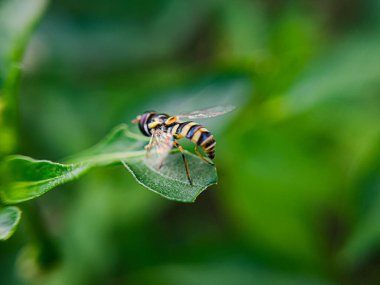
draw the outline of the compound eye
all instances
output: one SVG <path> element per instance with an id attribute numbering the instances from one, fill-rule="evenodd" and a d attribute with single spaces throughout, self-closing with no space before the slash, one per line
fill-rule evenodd
<path id="1" fill-rule="evenodd" d="M 168 118 L 165 122 L 166 125 L 170 125 L 178 121 L 178 117 L 176 116 L 172 116 Z"/>

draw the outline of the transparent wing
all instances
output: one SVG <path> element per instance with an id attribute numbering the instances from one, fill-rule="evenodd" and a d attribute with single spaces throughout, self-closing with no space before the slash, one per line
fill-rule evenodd
<path id="1" fill-rule="evenodd" d="M 161 129 L 152 130 L 152 137 L 150 142 L 147 148 L 146 163 L 154 168 L 158 169 L 162 166 L 164 161 L 170 152 L 173 146 L 174 142 L 173 136 L 169 133 L 165 132 Z"/>
<path id="2" fill-rule="evenodd" d="M 177 115 L 177 116 L 180 120 L 187 119 L 193 120 L 194 119 L 210 118 L 222 115 L 232 111 L 236 108 L 232 105 L 225 105 L 223 106 L 217 106 L 201 110 L 194 111 L 190 112 L 191 113 Z"/>

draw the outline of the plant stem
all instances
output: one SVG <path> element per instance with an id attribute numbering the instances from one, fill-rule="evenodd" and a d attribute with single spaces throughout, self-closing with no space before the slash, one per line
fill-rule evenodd
<path id="1" fill-rule="evenodd" d="M 17 147 L 18 127 L 19 123 L 18 122 L 19 115 L 18 114 L 18 100 L 17 95 L 19 77 L 20 77 L 19 67 L 11 66 L 5 85 L 1 93 L 1 114 L 0 127 L 1 131 L 0 136 L 0 154 L 6 155 L 15 151 Z"/>

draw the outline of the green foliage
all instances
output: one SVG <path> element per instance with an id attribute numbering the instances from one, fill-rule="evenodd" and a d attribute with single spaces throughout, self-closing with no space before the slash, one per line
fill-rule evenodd
<path id="1" fill-rule="evenodd" d="M 198 195 L 209 186 L 216 183 L 217 179 L 215 167 L 204 162 L 197 156 L 186 153 L 191 174 L 194 178 L 194 184 L 190 185 L 187 179 L 182 158 L 179 152 L 171 153 L 159 170 L 154 168 L 147 163 L 145 159 L 146 152 L 144 148 L 147 142 L 142 136 L 130 132 L 125 124 L 116 128 L 112 133 L 97 145 L 90 149 L 70 159 L 71 164 L 64 164 L 47 161 L 36 160 L 22 156 L 11 156 L 4 160 L 2 166 L 2 177 L 9 179 L 1 184 L 0 195 L 4 203 L 11 204 L 23 202 L 40 196 L 55 187 L 78 178 L 90 169 L 97 166 L 103 166 L 122 161 L 127 168 L 140 183 L 150 190 L 170 199 L 185 202 L 193 202 Z"/>
<path id="2" fill-rule="evenodd" d="M 18 114 L 18 101 L 16 97 L 16 93 L 22 65 L 22 58 L 29 39 L 33 30 L 43 13 L 47 5 L 47 0 L 9 0 L 0 2 L 0 106 L 0 158 L 5 154 L 10 153 L 17 148 L 17 130 Z M 12 235 L 16 228 L 21 216 L 21 211 L 15 207 L 7 207 L 1 210 L 1 218 L 0 239 L 6 239 Z"/>
<path id="3" fill-rule="evenodd" d="M 217 176 L 215 166 L 209 164 L 205 162 L 197 156 L 188 152 L 185 153 L 190 171 L 190 174 L 193 180 L 193 185 L 190 185 L 186 175 L 182 157 L 178 151 L 177 153 L 171 153 L 168 158 L 166 158 L 163 167 L 158 171 L 145 163 L 143 159 L 136 157 L 127 158 L 123 160 L 124 164 L 127 168 L 142 185 L 155 192 L 169 199 L 184 202 L 194 202 L 198 195 L 209 186 L 217 183 Z"/>
<path id="4" fill-rule="evenodd" d="M 86 165 L 65 165 L 48 161 L 39 161 L 23 156 L 12 156 L 3 161 L 2 169 L 3 168 L 2 177 L 5 177 L 10 180 L 3 182 L 0 192 L 3 203 L 11 204 L 23 202 L 40 196 L 51 189 L 57 186 L 72 180 L 79 176 L 87 169 Z"/>
<path id="5" fill-rule="evenodd" d="M 16 84 L 14 80 L 17 78 L 21 70 L 21 61 L 24 51 L 34 27 L 40 18 L 47 4 L 47 0 L 13 0 L 11 1 L 2 1 L 0 8 L 0 33 L 2 40 L 0 44 L 0 60 L 1 64 L 0 75 L 0 84 L 2 92 L 7 93 L 11 91 L 8 89 L 13 89 Z M 5 94 L 5 96 L 13 96 L 11 95 Z"/>
<path id="6" fill-rule="evenodd" d="M 18 153 L 59 162 L 37 161 L 21 156 L 12 156 L 3 162 L 0 185 L 4 202 L 14 203 L 33 198 L 60 184 L 61 189 L 20 205 L 24 210 L 22 228 L 11 241 L 0 243 L 0 284 L 85 284 L 102 283 L 159 284 L 353 284 L 379 284 L 380 210 L 379 165 L 380 150 L 379 49 L 379 1 L 286 1 L 144 0 L 140 1 L 58 0 L 53 2 L 27 54 L 18 108 L 20 115 Z M 58 159 L 85 149 L 114 126 L 129 121 L 143 111 L 152 109 L 172 114 L 217 104 L 233 104 L 240 107 L 228 117 L 202 122 L 216 136 L 219 182 L 214 191 L 207 191 L 191 204 L 173 203 L 141 189 L 140 184 L 170 199 L 192 201 L 207 185 L 216 183 L 216 170 L 188 152 L 191 175 L 199 179 L 195 187 L 189 187 L 179 153 L 174 151 L 159 172 L 144 163 L 144 139 L 122 126 L 97 145 L 66 160 Z M 32 258 L 19 248 L 24 244 L 36 251 L 42 260 Z M 22 29 L 12 27 L 8 33 L 16 38 Z M 21 4 L 16 11 L 37 11 Z M 22 0 L 2 2 L 14 7 Z M 0 14 L 17 18 L 14 11 Z M 40 212 L 28 211 L 28 206 L 35 206 Z M 123 163 L 134 174 L 127 176 Z M 13 42 L 5 37 L 0 46 Z M 47 275 L 48 266 L 56 265 Z"/>
<path id="7" fill-rule="evenodd" d="M 5 240 L 9 238 L 13 233 L 17 227 L 21 217 L 21 212 L 19 208 L 13 206 L 10 206 L 6 207 L 0 208 L 0 240 Z"/>
<path id="8" fill-rule="evenodd" d="M 17 142 L 15 126 L 17 122 L 17 108 L 18 110 L 16 95 L 17 85 L 22 67 L 22 58 L 27 44 L 34 27 L 37 23 L 42 15 L 47 5 L 48 0 L 7 0 L 0 3 L 0 97 L 0 154 L 12 152 L 15 149 Z"/>

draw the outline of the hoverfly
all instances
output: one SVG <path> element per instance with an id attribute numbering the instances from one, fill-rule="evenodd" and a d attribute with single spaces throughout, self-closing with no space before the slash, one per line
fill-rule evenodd
<path id="1" fill-rule="evenodd" d="M 145 147 L 147 151 L 147 157 L 151 157 L 152 153 L 156 156 L 149 163 L 158 168 L 161 167 L 165 159 L 173 147 L 178 148 L 181 152 L 185 167 L 187 177 L 191 186 L 193 184 L 184 151 L 178 140 L 182 138 L 186 138 L 195 144 L 195 152 L 202 160 L 208 163 L 213 164 L 204 157 L 199 150 L 199 146 L 209 159 L 213 160 L 215 156 L 215 148 L 216 142 L 211 132 L 201 125 L 191 120 L 209 118 L 219 116 L 235 110 L 234 106 L 229 105 L 227 106 L 219 106 L 191 112 L 190 113 L 173 116 L 163 113 L 158 113 L 154 111 L 148 111 L 139 116 L 131 122 L 137 123 L 142 134 L 150 137 L 149 144 Z"/>

